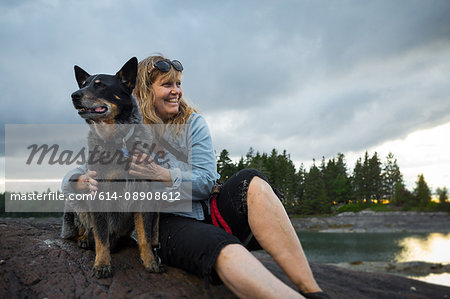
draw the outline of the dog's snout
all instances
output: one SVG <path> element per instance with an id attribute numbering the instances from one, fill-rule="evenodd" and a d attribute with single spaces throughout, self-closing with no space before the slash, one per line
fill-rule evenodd
<path id="1" fill-rule="evenodd" d="M 72 100 L 75 104 L 75 102 L 79 102 L 81 100 L 82 96 L 82 92 L 79 90 L 74 92 L 73 92 L 71 96 L 72 98 Z"/>

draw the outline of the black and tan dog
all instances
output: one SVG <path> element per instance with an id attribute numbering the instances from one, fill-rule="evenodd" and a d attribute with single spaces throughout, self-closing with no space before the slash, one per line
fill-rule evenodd
<path id="1" fill-rule="evenodd" d="M 90 75 L 78 66 L 74 67 L 76 79 L 80 89 L 72 94 L 72 101 L 79 114 L 91 126 L 88 138 L 89 155 L 94 153 L 100 157 L 118 153 L 116 161 L 108 163 L 99 163 L 89 156 L 87 169 L 96 170 L 98 174 L 95 178 L 99 183 L 98 187 L 99 191 L 108 192 L 108 197 L 114 194 L 123 200 L 125 192 L 135 192 L 135 179 L 128 174 L 128 164 L 127 159 L 131 149 L 141 141 L 150 144 L 152 136 L 142 123 L 136 99 L 132 95 L 136 80 L 137 70 L 137 59 L 133 57 L 114 75 L 99 74 L 95 75 Z M 115 212 L 101 210 L 103 202 L 99 202 L 93 212 L 88 212 L 84 209 L 72 208 L 70 213 L 67 208 L 63 218 L 62 238 L 78 239 L 78 245 L 85 248 L 90 247 L 94 241 L 96 255 L 93 270 L 93 275 L 99 278 L 112 276 L 110 252 L 110 248 L 114 246 L 121 237 L 130 235 L 134 228 L 136 229 L 141 258 L 145 269 L 151 272 L 161 272 L 162 268 L 152 252 L 152 243 L 157 243 L 159 213 L 145 212 L 126 212 L 128 207 L 124 206 L 124 212 Z"/>

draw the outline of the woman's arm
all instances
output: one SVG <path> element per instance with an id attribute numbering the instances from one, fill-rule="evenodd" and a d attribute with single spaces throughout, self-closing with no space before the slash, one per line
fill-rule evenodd
<path id="1" fill-rule="evenodd" d="M 199 114 L 195 114 L 191 117 L 192 121 L 187 123 L 190 126 L 192 145 L 191 161 L 192 169 L 191 179 L 192 183 L 192 194 L 193 200 L 203 200 L 208 198 L 215 183 L 218 178 L 216 159 L 214 152 L 211 135 L 205 119 Z M 185 176 L 189 177 L 190 174 L 181 173 L 181 179 Z M 177 178 L 173 172 L 171 172 L 171 176 Z"/>
<path id="2" fill-rule="evenodd" d="M 132 157 L 129 174 L 139 177 L 162 182 L 167 182 L 170 187 L 174 189 L 179 188 L 189 190 L 192 188 L 192 200 L 203 200 L 208 198 L 215 183 L 218 178 L 216 161 L 209 129 L 205 120 L 201 115 L 195 113 L 189 119 L 186 126 L 188 136 L 184 136 L 179 138 L 186 138 L 184 148 L 191 147 L 191 157 L 190 161 L 179 161 L 178 158 L 176 163 L 172 162 L 172 167 L 166 168 L 158 164 L 150 157 L 142 153 L 136 153 Z M 182 188 L 184 183 L 193 184 L 188 188 Z M 166 148 L 174 156 L 179 155 L 172 150 Z"/>

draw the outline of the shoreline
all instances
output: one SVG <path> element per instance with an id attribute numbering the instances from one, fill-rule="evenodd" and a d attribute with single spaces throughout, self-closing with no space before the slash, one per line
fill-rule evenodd
<path id="1" fill-rule="evenodd" d="M 324 217 L 291 218 L 291 222 L 298 233 L 305 232 L 334 233 L 433 233 L 450 234 L 450 216 L 445 212 L 384 212 L 363 211 L 359 212 L 347 212 L 332 216 Z M 350 270 L 397 275 L 440 285 L 450 286 L 450 263 L 436 263 L 420 261 L 400 262 L 366 261 L 329 263 L 331 265 Z"/>
<path id="2" fill-rule="evenodd" d="M 295 230 L 299 232 L 304 231 L 347 233 L 353 233 L 358 232 L 363 233 L 368 232 L 393 233 L 397 232 L 418 233 L 450 233 L 450 216 L 445 212 L 384 212 L 363 211 L 359 212 L 348 212 L 326 217 L 312 217 L 298 218 L 294 217 L 290 218 Z"/>
<path id="3" fill-rule="evenodd" d="M 335 266 L 344 269 L 354 271 L 358 271 L 381 274 L 387 274 L 394 275 L 434 284 L 450 287 L 450 263 L 433 263 L 417 261 L 409 262 L 385 262 L 363 261 L 357 262 L 327 263 L 327 265 Z"/>

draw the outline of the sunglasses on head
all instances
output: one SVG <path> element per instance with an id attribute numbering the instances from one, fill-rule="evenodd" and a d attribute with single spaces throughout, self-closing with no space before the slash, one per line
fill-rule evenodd
<path id="1" fill-rule="evenodd" d="M 180 61 L 176 60 L 169 61 L 167 60 L 158 60 L 154 65 L 155 68 L 162 72 L 169 72 L 169 71 L 172 65 L 176 71 L 180 71 L 180 73 L 183 69 L 183 67 Z"/>

